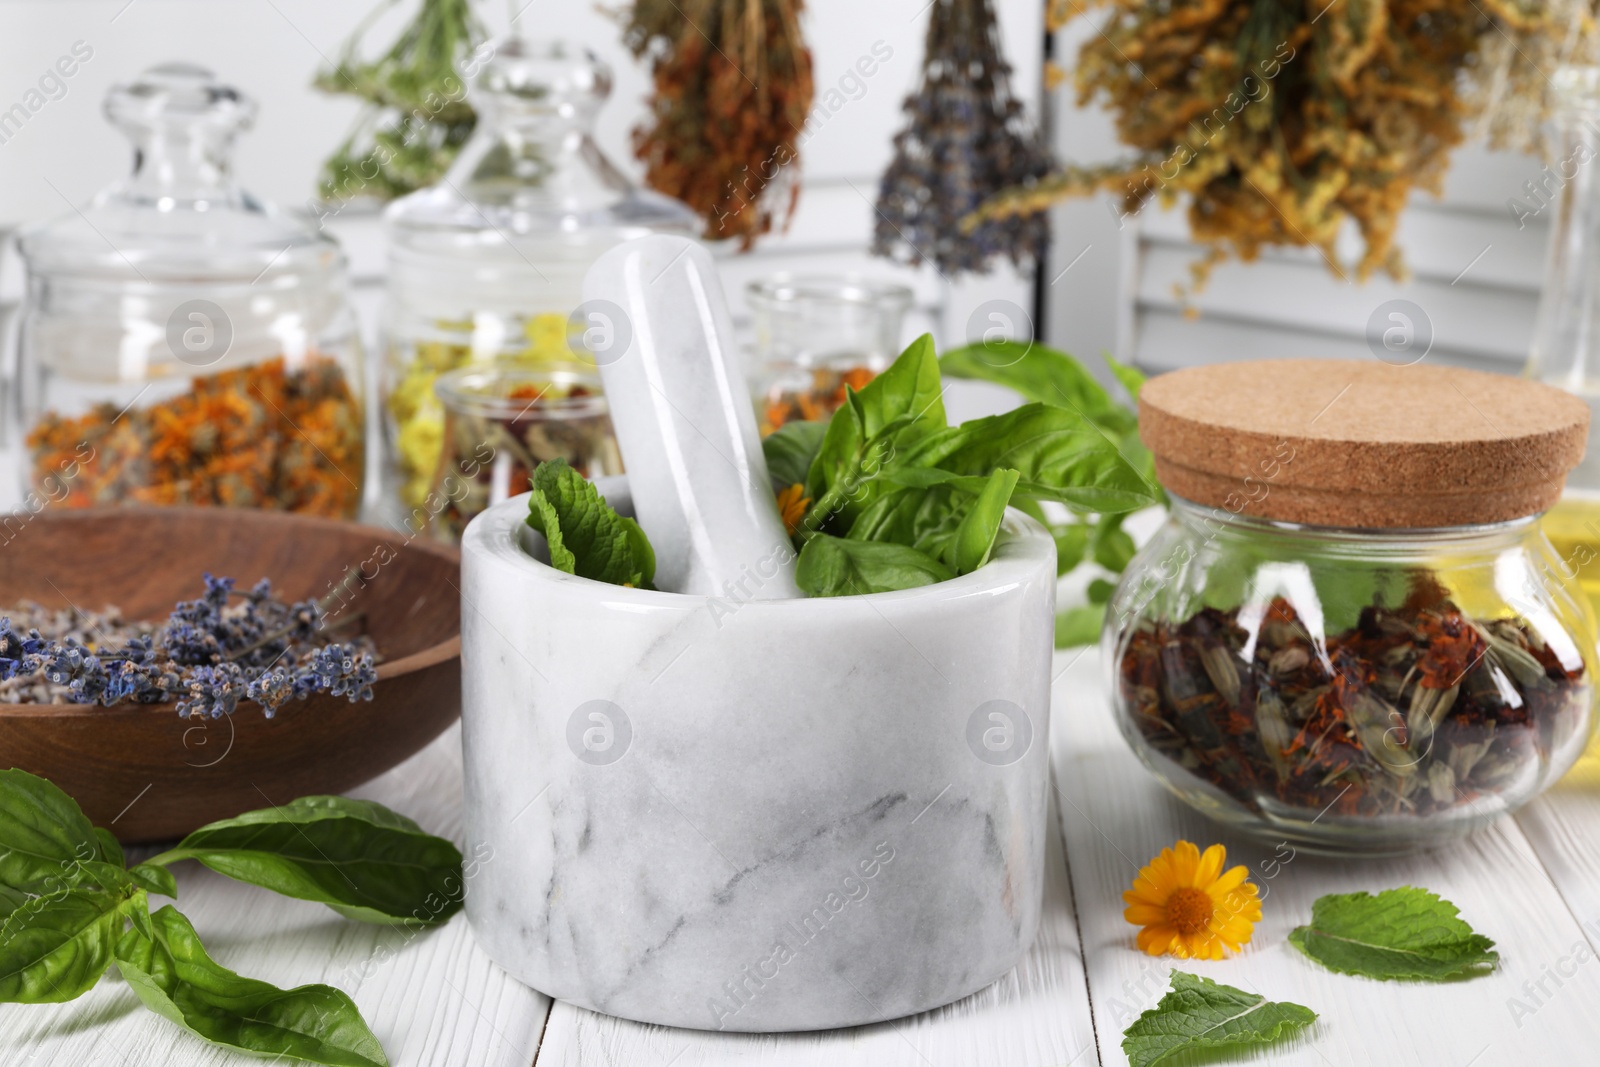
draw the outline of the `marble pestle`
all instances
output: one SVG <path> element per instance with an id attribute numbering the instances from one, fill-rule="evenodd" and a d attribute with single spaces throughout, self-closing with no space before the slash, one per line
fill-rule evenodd
<path id="1" fill-rule="evenodd" d="M 657 556 L 656 586 L 671 592 L 748 600 L 774 600 L 801 596 L 794 579 L 795 555 L 771 490 L 754 414 L 719 277 L 709 253 L 695 240 L 657 234 L 625 242 L 603 254 L 588 271 L 583 285 L 585 325 L 600 326 L 605 345 L 593 345 L 638 518 Z"/>

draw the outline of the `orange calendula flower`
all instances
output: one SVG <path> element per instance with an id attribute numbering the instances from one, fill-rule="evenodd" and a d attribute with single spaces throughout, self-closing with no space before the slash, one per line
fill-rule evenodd
<path id="1" fill-rule="evenodd" d="M 1180 840 L 1174 848 L 1165 849 L 1140 871 L 1130 890 L 1123 894 L 1126 921 L 1142 927 L 1137 938 L 1138 947 L 1150 955 L 1170 954 L 1179 958 L 1222 959 L 1225 950 L 1237 951 L 1252 938 L 1253 925 L 1262 918 L 1256 886 L 1247 881 L 1248 869 L 1240 864 L 1224 872 L 1225 847 L 1214 844 L 1201 853 L 1195 844 Z"/>
<path id="2" fill-rule="evenodd" d="M 803 485 L 796 483 L 779 492 L 777 501 L 781 516 L 787 530 L 792 536 L 803 519 L 812 500 L 804 496 Z"/>

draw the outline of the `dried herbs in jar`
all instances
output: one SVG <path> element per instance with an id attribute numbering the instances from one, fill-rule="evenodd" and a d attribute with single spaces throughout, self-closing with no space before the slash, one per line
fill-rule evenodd
<path id="1" fill-rule="evenodd" d="M 1583 751 L 1592 725 L 1595 636 L 1572 572 L 1541 534 L 1536 516 L 1559 496 L 1565 474 L 1582 456 L 1588 413 L 1582 402 L 1536 383 L 1447 368 L 1317 360 L 1218 365 L 1152 378 L 1141 391 L 1140 432 L 1173 503 L 1170 517 L 1130 565 L 1108 608 L 1107 671 L 1121 731 L 1147 766 L 1178 796 L 1214 817 L 1268 838 L 1330 852 L 1392 853 L 1434 845 L 1485 824 L 1531 799 L 1566 771 Z"/>

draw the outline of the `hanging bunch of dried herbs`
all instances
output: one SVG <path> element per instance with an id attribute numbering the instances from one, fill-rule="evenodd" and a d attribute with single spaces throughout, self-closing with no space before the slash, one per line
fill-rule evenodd
<path id="1" fill-rule="evenodd" d="M 800 31 L 801 0 L 637 0 L 625 14 L 623 41 L 637 58 L 651 58 L 654 93 L 649 120 L 634 131 L 635 154 L 646 165 L 646 182 L 653 189 L 683 201 L 704 218 L 707 240 L 738 237 L 746 250 L 780 218 L 786 225 L 800 192 L 791 168 L 798 158 L 798 140 L 813 99 L 811 56 Z"/>
<path id="2" fill-rule="evenodd" d="M 1048 236 L 1047 219 L 1038 211 L 1017 211 L 991 217 L 974 227 L 962 227 L 962 220 L 998 191 L 1035 180 L 1049 171 L 1049 155 L 1026 124 L 1021 104 L 1010 94 L 1010 66 L 1002 56 L 992 0 L 934 0 L 926 39 L 922 78 L 919 87 L 903 104 L 910 122 L 895 138 L 895 153 L 880 183 L 873 253 L 914 265 L 930 259 L 942 273 L 985 272 L 994 256 L 1004 254 L 1016 262 L 1041 254 Z"/>
<path id="3" fill-rule="evenodd" d="M 324 92 L 356 96 L 367 103 L 352 132 L 324 164 L 319 184 L 322 197 L 333 202 L 367 197 L 384 202 L 438 181 L 474 128 L 476 115 L 466 98 L 464 74 L 476 60 L 476 51 L 488 36 L 472 11 L 471 0 L 422 0 L 420 10 L 388 50 L 374 62 L 364 62 L 357 54 L 370 26 L 397 1 L 386 0 L 357 27 L 343 47 L 337 65 L 318 72 L 313 85 Z"/>
<path id="4" fill-rule="evenodd" d="M 1107 105 L 1132 156 L 1102 167 L 1067 167 L 1032 185 L 1019 183 L 989 200 L 966 221 L 977 232 L 996 221 L 1029 215 L 1062 198 L 1104 190 L 1120 195 L 1120 212 L 1131 216 L 1153 197 L 1168 205 L 1185 195 L 1192 236 L 1207 252 L 1193 270 L 1197 284 L 1224 258 L 1254 259 L 1265 246 L 1309 246 L 1318 249 L 1335 275 L 1365 278 L 1378 269 L 1403 278 L 1404 264 L 1394 241 L 1399 215 L 1414 188 L 1438 193 L 1451 151 L 1468 133 L 1483 130 L 1505 146 L 1526 147 L 1535 137 L 1553 65 L 1593 41 L 1592 0 L 1180 0 L 1160 5 L 1138 0 L 1050 0 L 1051 29 L 1097 8 L 1109 9 L 1099 29 L 1081 46 L 1075 76 L 1079 103 Z M 1354 264 L 1341 261 L 1335 242 L 1348 221 L 1357 225 L 1365 247 Z"/>

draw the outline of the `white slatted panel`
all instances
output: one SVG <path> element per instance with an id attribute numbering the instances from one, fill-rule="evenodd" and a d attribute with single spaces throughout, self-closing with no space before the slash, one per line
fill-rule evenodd
<path id="1" fill-rule="evenodd" d="M 1520 183 L 1538 174 L 1537 161 L 1467 147 L 1457 155 L 1454 178 L 1441 200 L 1416 195 L 1402 221 L 1398 237 L 1413 277 L 1401 284 L 1382 274 L 1362 283 L 1338 280 L 1318 252 L 1307 249 L 1272 250 L 1250 265 L 1231 261 L 1216 267 L 1207 286 L 1185 302 L 1174 289 L 1189 282 L 1189 266 L 1197 257 L 1182 211 L 1148 208 L 1138 223 L 1137 258 L 1124 297 L 1133 312 L 1118 339 L 1119 354 L 1152 371 L 1224 360 L 1291 356 L 1371 358 L 1365 338 L 1368 320 L 1380 305 L 1392 299 L 1407 299 L 1423 309 L 1434 329 L 1429 361 L 1515 372 L 1526 359 L 1542 279 L 1548 214 L 1520 226 L 1505 201 L 1521 195 Z M 1355 260 L 1360 248 L 1352 231 L 1340 247 L 1347 263 Z"/>

